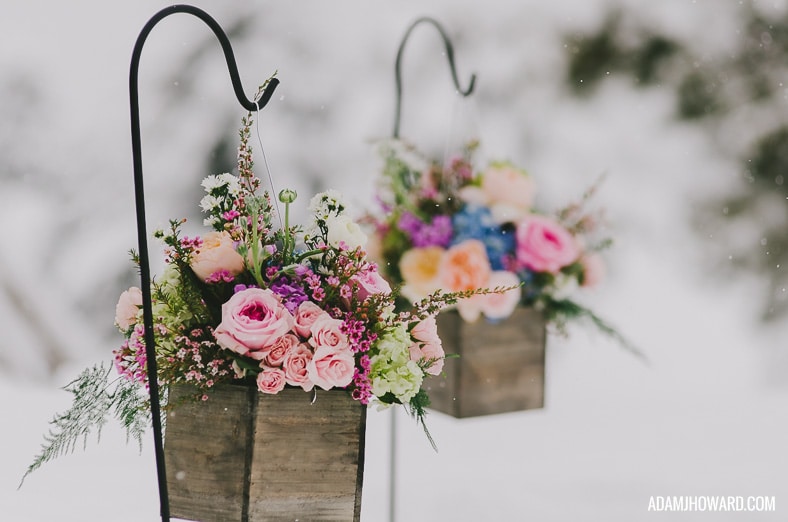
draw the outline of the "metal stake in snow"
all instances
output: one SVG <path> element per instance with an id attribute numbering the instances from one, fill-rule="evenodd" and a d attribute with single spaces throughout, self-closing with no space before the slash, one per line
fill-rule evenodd
<path id="1" fill-rule="evenodd" d="M 476 75 L 472 74 L 466 89 L 461 89 L 456 69 L 453 46 L 445 30 L 439 22 L 430 17 L 420 17 L 413 22 L 406 31 L 399 46 L 395 62 L 395 74 L 396 96 L 395 119 L 392 137 L 399 140 L 399 135 L 401 119 L 402 89 L 401 64 L 405 45 L 412 31 L 421 23 L 429 23 L 437 29 L 441 36 L 445 47 L 445 52 L 449 65 L 454 85 L 458 93 L 465 97 L 469 96 L 474 91 Z M 389 518 L 389 522 L 396 522 L 396 481 L 397 453 L 396 436 L 397 432 L 396 421 L 396 410 L 391 408 L 390 439 Z"/>
<path id="2" fill-rule="evenodd" d="M 163 442 L 153 324 L 150 283 L 150 274 L 145 215 L 140 128 L 138 90 L 138 71 L 142 48 L 147 37 L 155 25 L 164 18 L 175 13 L 185 13 L 193 15 L 205 22 L 212 30 L 222 46 L 235 95 L 242 106 L 249 111 L 259 111 L 267 104 L 279 82 L 275 77 L 270 80 L 266 89 L 257 101 L 251 101 L 244 94 L 235 59 L 228 37 L 216 21 L 201 9 L 188 5 L 174 5 L 157 12 L 144 26 L 137 39 L 132 53 L 129 81 L 131 120 L 131 131 L 137 224 L 140 271 L 148 378 L 159 490 L 161 518 L 163 522 L 169 522 L 170 517 L 163 447 Z"/>

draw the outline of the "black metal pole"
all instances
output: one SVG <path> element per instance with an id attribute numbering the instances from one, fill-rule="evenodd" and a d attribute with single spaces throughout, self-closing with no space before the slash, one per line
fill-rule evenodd
<path id="1" fill-rule="evenodd" d="M 419 24 L 428 23 L 434 26 L 439 32 L 444 44 L 447 59 L 455 88 L 462 96 L 467 97 L 474 91 L 476 75 L 472 74 L 469 81 L 468 87 L 464 89 L 460 86 L 455 63 L 453 46 L 445 30 L 439 22 L 430 17 L 420 17 L 413 22 L 406 31 L 399 46 L 395 62 L 395 74 L 396 96 L 395 119 L 392 137 L 399 138 L 401 118 L 402 88 L 401 65 L 405 45 L 411 33 Z M 389 522 L 396 522 L 396 507 L 397 485 L 396 481 L 397 467 L 397 452 L 396 437 L 397 433 L 396 412 L 392 407 L 390 427 L 390 450 L 389 459 L 390 463 L 389 494 Z"/>
<path id="2" fill-rule="evenodd" d="M 163 448 L 163 440 L 152 312 L 149 260 L 145 214 L 140 129 L 138 83 L 138 74 L 140 58 L 144 42 L 155 25 L 164 18 L 175 13 L 186 13 L 196 16 L 204 22 L 213 30 L 223 49 L 235 95 L 242 106 L 249 111 L 259 111 L 267 104 L 279 82 L 275 78 L 270 81 L 266 89 L 259 99 L 254 101 L 248 99 L 244 94 L 233 51 L 228 38 L 217 22 L 203 10 L 189 5 L 173 5 L 158 12 L 146 23 L 138 37 L 133 50 L 129 78 L 131 121 L 131 132 L 139 256 L 141 287 L 143 302 L 143 315 L 151 414 L 154 437 L 155 452 L 159 490 L 161 518 L 163 522 L 169 522 L 170 518 L 166 473 Z"/>
<path id="3" fill-rule="evenodd" d="M 401 70 L 401 63 L 405 45 L 412 31 L 421 23 L 428 23 L 432 25 L 437 29 L 441 36 L 444 44 L 447 58 L 449 64 L 453 82 L 456 89 L 461 95 L 467 97 L 473 92 L 475 85 L 476 75 L 472 74 L 467 88 L 463 90 L 460 86 L 455 63 L 453 46 L 446 32 L 439 22 L 430 17 L 421 17 L 412 23 L 405 33 L 401 42 L 396 56 L 395 67 L 396 98 L 395 119 L 393 134 L 393 138 L 399 138 L 401 115 L 402 87 Z"/>

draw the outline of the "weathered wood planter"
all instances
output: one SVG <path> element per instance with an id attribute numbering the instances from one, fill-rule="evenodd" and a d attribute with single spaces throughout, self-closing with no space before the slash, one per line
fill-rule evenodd
<path id="1" fill-rule="evenodd" d="M 276 395 L 267 395 L 247 386 L 221 385 L 211 391 L 207 401 L 183 400 L 195 393 L 197 389 L 187 386 L 172 387 L 169 403 L 175 405 L 167 414 L 165 437 L 165 453 L 170 509 L 173 517 L 202 522 L 323 521 L 359 521 L 363 472 L 366 408 L 343 390 L 318 391 L 315 403 L 311 405 L 312 393 L 288 388 Z"/>
<path id="2" fill-rule="evenodd" d="M 531 308 L 518 307 L 510 317 L 498 323 L 493 323 L 480 319 L 474 323 L 465 323 L 456 311 L 441 312 L 437 317 L 438 331 L 447 354 L 459 354 L 461 358 L 450 358 L 445 361 L 444 370 L 445 376 L 431 377 L 425 381 L 424 386 L 431 398 L 431 409 L 459 418 L 471 417 L 542 408 L 544 404 L 546 324 L 543 314 Z"/>

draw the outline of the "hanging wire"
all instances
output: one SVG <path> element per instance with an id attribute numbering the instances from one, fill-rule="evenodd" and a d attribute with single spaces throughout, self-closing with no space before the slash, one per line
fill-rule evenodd
<path id="1" fill-rule="evenodd" d="M 469 96 L 473 92 L 475 85 L 476 75 L 472 74 L 467 88 L 463 89 L 460 85 L 456 69 L 453 46 L 446 32 L 440 23 L 430 17 L 421 17 L 414 21 L 406 31 L 401 42 L 396 56 L 395 67 L 396 100 L 394 129 L 392 136 L 399 139 L 401 117 L 402 89 L 401 64 L 405 45 L 411 33 L 419 24 L 428 23 L 434 26 L 439 32 L 444 44 L 446 57 L 448 61 L 453 82 L 458 93 L 465 97 Z"/>
<path id="2" fill-rule="evenodd" d="M 272 174 L 267 159 L 260 132 L 259 118 L 255 118 L 255 129 L 258 142 L 264 165 L 271 190 L 271 198 L 274 203 L 279 221 L 280 227 L 284 228 L 284 222 L 282 218 L 277 191 L 274 185 Z"/>
<path id="3" fill-rule="evenodd" d="M 265 91 L 258 100 L 251 101 L 244 94 L 233 51 L 228 38 L 217 22 L 203 10 L 189 5 L 173 5 L 159 11 L 147 22 L 141 31 L 134 46 L 131 60 L 129 80 L 132 149 L 137 223 L 140 273 L 143 308 L 143 315 L 149 389 L 159 492 L 161 518 L 163 522 L 169 522 L 170 515 L 163 447 L 163 441 L 153 322 L 150 283 L 151 284 L 145 213 L 140 128 L 138 78 L 140 57 L 145 41 L 155 25 L 164 18 L 175 13 L 186 13 L 197 17 L 207 24 L 212 30 L 222 46 L 235 95 L 242 106 L 249 111 L 259 111 L 268 103 L 279 81 L 275 78 L 270 81 Z"/>

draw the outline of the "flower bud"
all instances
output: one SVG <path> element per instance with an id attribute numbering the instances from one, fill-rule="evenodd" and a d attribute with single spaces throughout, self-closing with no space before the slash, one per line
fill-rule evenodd
<path id="1" fill-rule="evenodd" d="M 297 197 L 296 191 L 291 189 L 283 189 L 279 194 L 278 199 L 283 203 L 289 204 L 295 201 Z"/>

